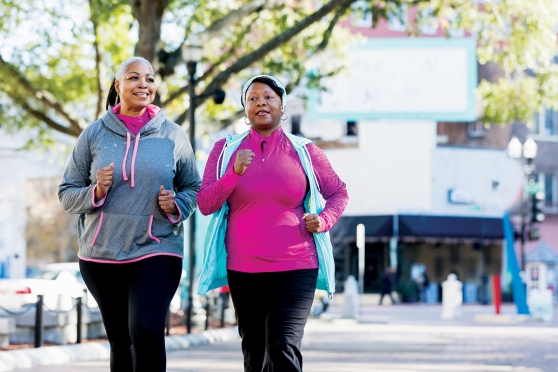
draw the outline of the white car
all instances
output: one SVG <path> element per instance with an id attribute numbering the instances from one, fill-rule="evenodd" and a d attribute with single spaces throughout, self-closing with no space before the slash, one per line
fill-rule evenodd
<path id="1" fill-rule="evenodd" d="M 72 309 L 75 301 L 74 298 L 80 297 L 84 297 L 84 303 L 91 307 L 96 307 L 97 305 L 94 299 L 87 291 L 79 270 L 79 265 L 76 261 L 75 263 L 60 263 L 47 265 L 36 273 L 31 278 L 21 279 L 0 279 L 0 307 L 13 311 L 18 311 L 26 304 L 32 304 L 36 303 L 38 294 L 43 294 L 44 304 L 47 309 L 68 310 Z"/>

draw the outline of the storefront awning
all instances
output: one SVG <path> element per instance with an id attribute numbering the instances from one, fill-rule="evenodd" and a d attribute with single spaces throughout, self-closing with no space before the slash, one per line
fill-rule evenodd
<path id="1" fill-rule="evenodd" d="M 437 238 L 494 240 L 504 238 L 502 218 L 466 217 L 434 216 L 427 215 L 399 215 L 399 237 L 424 237 Z"/>
<path id="2" fill-rule="evenodd" d="M 408 238 L 451 239 L 494 240 L 504 239 L 502 218 L 469 217 L 437 216 L 427 215 L 398 215 L 398 237 L 404 239 Z M 337 243 L 345 241 L 354 241 L 356 237 L 356 227 L 359 223 L 364 225 L 367 239 L 386 240 L 394 236 L 393 215 L 372 215 L 368 216 L 343 216 L 330 231 L 332 242 Z"/>
<path id="3" fill-rule="evenodd" d="M 393 215 L 372 215 L 370 216 L 342 216 L 330 231 L 332 242 L 340 242 L 346 240 L 356 240 L 356 228 L 358 224 L 363 224 L 365 227 L 365 234 L 367 238 L 375 238 L 380 239 L 385 238 L 389 238 L 393 236 Z"/>

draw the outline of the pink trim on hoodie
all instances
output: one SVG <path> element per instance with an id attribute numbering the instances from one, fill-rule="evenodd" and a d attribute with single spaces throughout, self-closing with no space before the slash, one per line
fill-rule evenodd
<path id="1" fill-rule="evenodd" d="M 174 203 L 179 213 L 178 214 L 178 218 L 174 219 L 172 217 L 177 215 L 173 215 L 166 213 L 167 218 L 171 223 L 175 224 L 181 221 L 182 215 L 182 214 L 178 205 L 175 200 Z"/>
<path id="2" fill-rule="evenodd" d="M 122 168 L 123 181 L 128 181 L 128 178 L 126 174 L 126 163 L 129 150 L 130 146 L 130 141 L 131 137 L 129 132 L 127 132 L 127 138 L 125 154 L 123 159 Z"/>
<path id="3" fill-rule="evenodd" d="M 160 239 L 152 235 L 152 224 L 154 217 L 155 216 L 151 215 L 150 218 L 148 230 L 148 234 L 151 239 L 157 241 L 159 243 L 160 243 Z"/>
<path id="4" fill-rule="evenodd" d="M 96 241 L 96 240 L 101 228 L 104 214 L 104 212 L 101 212 L 100 214 L 100 218 L 98 223 L 97 228 L 91 243 L 90 247 L 93 247 Z"/>
<path id="5" fill-rule="evenodd" d="M 135 165 L 137 152 L 140 139 L 140 134 L 138 133 L 136 137 L 135 142 L 132 158 L 131 169 L 131 183 L 130 187 L 133 188 L 135 185 L 135 179 L 134 175 L 135 169 Z"/>
<path id="6" fill-rule="evenodd" d="M 97 259 L 85 258 L 79 255 L 78 254 L 78 258 L 85 261 L 98 263 L 115 264 L 123 264 L 136 262 L 141 260 L 155 256 L 170 256 L 177 257 L 183 259 L 183 256 L 178 254 L 168 253 L 155 253 L 151 254 L 134 259 L 130 260 L 120 261 L 105 260 Z"/>
<path id="7" fill-rule="evenodd" d="M 161 110 L 158 106 L 152 104 L 147 106 L 143 114 L 139 116 L 132 116 L 120 114 L 121 104 L 119 104 L 111 108 L 115 114 L 122 122 L 127 128 L 130 132 L 136 135 L 140 132 L 144 125 L 148 123 L 150 119 L 156 116 Z"/>
<path id="8" fill-rule="evenodd" d="M 107 195 L 105 193 L 105 195 L 97 204 L 95 201 L 95 193 L 97 186 L 97 184 L 96 183 L 92 190 L 92 205 L 95 207 L 99 207 L 103 205 L 106 199 Z"/>

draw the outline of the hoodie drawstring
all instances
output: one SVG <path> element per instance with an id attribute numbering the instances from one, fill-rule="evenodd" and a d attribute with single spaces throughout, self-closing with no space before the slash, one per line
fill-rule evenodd
<path id="1" fill-rule="evenodd" d="M 139 132 L 137 136 L 136 136 L 133 154 L 132 156 L 131 173 L 131 187 L 133 188 L 135 184 L 134 182 L 135 180 L 134 174 L 137 151 L 140 139 L 140 135 Z"/>
<path id="2" fill-rule="evenodd" d="M 140 133 L 136 137 L 132 156 L 131 171 L 131 183 L 130 187 L 134 188 L 135 184 L 135 164 L 138 147 L 140 138 Z M 131 138 L 130 134 L 131 133 L 127 132 L 127 138 L 126 149 L 122 165 L 122 173 L 124 182 L 129 180 L 126 174 L 126 166 L 127 158 L 130 146 Z"/>
<path id="3" fill-rule="evenodd" d="M 128 178 L 126 174 L 126 165 L 127 157 L 130 146 L 130 134 L 131 133 L 127 132 L 127 138 L 126 149 L 122 165 L 122 171 L 123 179 L 124 181 L 128 181 Z"/>

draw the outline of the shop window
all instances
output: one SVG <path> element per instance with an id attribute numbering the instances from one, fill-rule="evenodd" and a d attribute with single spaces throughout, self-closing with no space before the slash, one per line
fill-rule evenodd
<path id="1" fill-rule="evenodd" d="M 484 125 L 485 124 L 480 121 L 476 121 L 472 122 L 469 122 L 467 128 L 468 133 L 469 137 L 476 138 L 481 138 L 486 136 L 486 129 Z"/>
<path id="2" fill-rule="evenodd" d="M 454 264 L 459 263 L 460 259 L 460 255 L 459 248 L 458 246 L 450 246 L 450 263 Z"/>
<path id="3" fill-rule="evenodd" d="M 358 129 L 357 122 L 355 121 L 347 121 L 346 126 L 346 135 L 349 136 L 358 136 Z"/>

